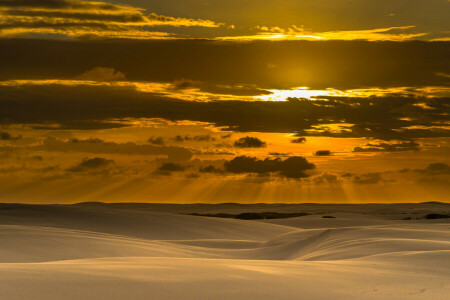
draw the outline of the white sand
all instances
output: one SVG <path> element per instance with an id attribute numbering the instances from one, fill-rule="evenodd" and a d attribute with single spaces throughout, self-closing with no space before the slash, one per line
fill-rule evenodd
<path id="1" fill-rule="evenodd" d="M 450 291 L 450 223 L 448 219 L 432 220 L 403 220 L 402 208 L 355 206 L 345 208 L 332 206 L 309 207 L 310 211 L 332 213 L 335 219 L 324 219 L 321 214 L 296 218 L 259 221 L 248 221 L 190 216 L 175 214 L 150 211 L 155 209 L 78 206 L 38 206 L 4 205 L 0 207 L 0 299 L 418 299 L 449 299 Z M 405 211 L 418 216 L 431 212 L 448 213 L 448 205 L 432 204 L 425 206 L 411 204 Z M 216 207 L 216 211 L 222 212 L 230 208 Z M 260 210 L 275 211 L 265 206 Z M 181 207 L 172 207 L 174 212 Z"/>

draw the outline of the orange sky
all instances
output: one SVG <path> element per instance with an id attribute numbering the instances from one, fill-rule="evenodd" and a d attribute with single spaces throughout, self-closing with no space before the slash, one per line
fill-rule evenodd
<path id="1" fill-rule="evenodd" d="M 450 177 L 450 129 L 449 125 L 450 75 L 448 16 L 450 2 L 442 0 L 424 1 L 382 1 L 227 1 L 122 1 L 100 2 L 72 0 L 14 1 L 0 1 L 0 151 L 0 202 L 69 203 L 88 201 L 123 202 L 244 202 L 332 202 L 336 203 L 448 201 Z"/>

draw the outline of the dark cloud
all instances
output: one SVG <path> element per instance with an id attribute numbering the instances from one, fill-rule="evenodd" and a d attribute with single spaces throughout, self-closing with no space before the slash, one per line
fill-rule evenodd
<path id="1" fill-rule="evenodd" d="M 158 168 L 159 171 L 174 172 L 184 171 L 185 169 L 185 167 L 179 164 L 173 163 L 165 163 Z"/>
<path id="2" fill-rule="evenodd" d="M 181 80 L 176 80 L 171 84 L 175 90 L 183 90 L 193 88 L 199 89 L 201 91 L 215 94 L 219 94 L 241 96 L 255 96 L 268 95 L 273 92 L 259 88 L 255 85 L 233 85 L 213 84 L 205 82 L 189 80 L 187 79 L 179 79 Z"/>
<path id="3" fill-rule="evenodd" d="M 94 157 L 96 158 L 87 159 L 89 158 L 84 159 L 81 163 L 69 169 L 68 170 L 68 171 L 73 172 L 81 172 L 93 170 L 103 168 L 108 166 L 115 163 L 114 162 L 113 160 L 104 159 L 106 158 Z"/>
<path id="4" fill-rule="evenodd" d="M 258 138 L 254 137 L 247 136 L 239 139 L 234 142 L 234 147 L 243 148 L 262 148 L 267 146 L 267 144 L 263 141 Z"/>
<path id="5" fill-rule="evenodd" d="M 197 87 L 203 83 L 200 82 L 187 79 L 177 79 L 172 82 L 172 88 L 176 90 L 183 90 L 195 87 Z"/>
<path id="6" fill-rule="evenodd" d="M 101 67 L 96 67 L 94 68 L 89 70 L 78 76 L 78 79 L 84 80 L 101 81 L 108 81 L 125 80 L 125 76 L 122 72 L 118 71 L 113 68 Z"/>
<path id="7" fill-rule="evenodd" d="M 331 155 L 331 151 L 329 150 L 319 150 L 315 152 L 315 155 L 318 156 L 329 156 Z"/>
<path id="8" fill-rule="evenodd" d="M 335 184 L 339 183 L 339 180 L 337 176 L 333 174 L 325 173 L 321 174 L 321 175 L 314 177 L 314 182 L 320 184 Z"/>
<path id="9" fill-rule="evenodd" d="M 439 185 L 446 187 L 447 189 L 450 185 L 450 165 L 443 163 L 431 163 L 427 168 L 420 170 L 414 170 L 423 176 L 417 179 L 417 182 L 420 183 L 430 184 L 434 186 Z M 448 197 L 448 192 L 447 195 Z"/>
<path id="10" fill-rule="evenodd" d="M 130 22 L 141 22 L 146 21 L 144 17 L 141 13 L 125 12 L 111 14 L 111 13 L 106 14 L 92 13 L 87 12 L 65 11 L 34 10 L 10 10 L 6 12 L 8 16 L 40 17 L 57 18 L 69 19 L 84 20 L 110 21 L 123 23 Z M 39 2 L 38 0 L 33 2 Z"/>
<path id="11" fill-rule="evenodd" d="M 171 139 L 176 142 L 181 142 L 185 141 L 185 137 L 181 136 L 182 135 L 178 135 L 173 138 Z"/>
<path id="12" fill-rule="evenodd" d="M 12 138 L 12 136 L 7 132 L 1 132 L 0 135 L 0 139 L 3 140 L 11 140 Z"/>
<path id="13" fill-rule="evenodd" d="M 304 137 L 299 137 L 294 139 L 293 140 L 292 138 L 291 143 L 300 143 L 298 144 L 306 143 L 306 138 Z"/>
<path id="14" fill-rule="evenodd" d="M 431 185 L 434 187 L 444 188 L 446 191 L 450 185 L 450 166 L 446 163 L 439 162 L 437 163 L 431 163 L 426 167 L 422 169 L 402 169 L 397 172 L 403 175 L 403 176 L 408 177 L 412 175 L 416 183 L 421 184 Z"/>
<path id="15" fill-rule="evenodd" d="M 221 169 L 219 169 L 214 166 L 210 165 L 211 166 L 201 167 L 199 170 L 199 172 L 204 173 L 221 173 L 225 172 Z"/>
<path id="16" fill-rule="evenodd" d="M 418 173 L 431 176 L 436 175 L 450 175 L 450 167 L 448 164 L 444 163 L 430 163 L 426 168 L 422 169 L 403 169 L 398 172 L 403 173 L 414 172 Z"/>
<path id="17" fill-rule="evenodd" d="M 202 135 L 197 135 L 193 136 L 187 135 L 184 136 L 178 135 L 172 138 L 172 140 L 176 142 L 193 141 L 201 142 L 208 141 L 215 141 L 216 139 L 209 134 L 204 134 Z"/>
<path id="18" fill-rule="evenodd" d="M 270 173 L 277 173 L 281 176 L 289 178 L 303 178 L 309 176 L 304 172 L 315 168 L 314 164 L 308 162 L 305 158 L 296 156 L 287 158 L 288 159 L 283 160 L 279 158 L 267 158 L 263 160 L 258 160 L 256 157 L 240 156 L 229 161 L 225 162 L 224 166 L 226 171 L 233 173 L 255 173 L 259 174 Z"/>
<path id="19" fill-rule="evenodd" d="M 126 32 L 129 28 L 125 26 L 116 24 L 88 21 L 80 22 L 76 21 L 58 20 L 54 21 L 46 20 L 41 20 L 37 20 L 21 21 L 11 21 L 7 23 L 0 24 L 0 29 L 14 29 L 18 28 L 23 29 L 49 29 L 60 30 L 62 34 L 66 30 L 70 30 L 74 31 L 88 28 L 92 30 L 92 34 L 97 33 L 94 31 L 115 31 L 118 33 L 122 32 Z M 96 32 L 99 34 L 101 32 Z"/>
<path id="20" fill-rule="evenodd" d="M 289 153 L 273 152 L 272 152 L 269 152 L 269 155 L 276 156 L 287 156 L 291 154 Z"/>
<path id="21" fill-rule="evenodd" d="M 41 146 L 36 146 L 35 149 L 47 151 L 70 152 L 83 152 L 99 154 L 110 154 L 141 155 L 165 155 L 170 160 L 186 161 L 190 160 L 192 156 L 192 152 L 187 149 L 179 147 L 158 146 L 148 145 L 139 145 L 131 142 L 127 143 L 121 143 L 107 142 L 100 139 L 89 139 L 85 140 L 73 139 L 64 141 L 51 137 L 47 137 Z"/>
<path id="22" fill-rule="evenodd" d="M 214 149 L 210 149 L 212 150 L 200 150 L 194 151 L 194 154 L 197 155 L 235 155 L 235 153 L 224 150 Z"/>
<path id="23" fill-rule="evenodd" d="M 270 101 L 184 101 L 149 93 L 140 92 L 130 87 L 120 87 L 113 84 L 98 86 L 84 85 L 70 86 L 58 84 L 44 85 L 29 84 L 17 86 L 0 86 L 0 124 L 31 124 L 35 128 L 55 129 L 54 124 L 60 124 L 59 129 L 96 129 L 128 126 L 117 119 L 126 118 L 162 118 L 174 121 L 189 120 L 212 123 L 223 128 L 244 132 L 297 132 L 300 136 L 364 137 L 388 140 L 408 140 L 416 138 L 437 137 L 450 137 L 450 131 L 441 125 L 450 121 L 450 115 L 441 113 L 449 110 L 449 98 L 385 97 L 361 98 L 329 97 L 313 101 L 298 99 L 280 102 Z M 340 129 L 328 127 L 328 124 L 348 124 Z"/>
<path id="24" fill-rule="evenodd" d="M 450 175 L 450 167 L 448 164 L 442 163 L 431 163 L 433 164 L 429 164 L 425 171 L 434 174 L 445 174 Z"/>
<path id="25" fill-rule="evenodd" d="M 189 179 L 196 179 L 200 177 L 200 175 L 195 173 L 189 173 L 191 174 L 186 174 L 186 175 L 185 177 Z"/>
<path id="26" fill-rule="evenodd" d="M 66 8 L 71 9 L 91 9 L 112 10 L 116 10 L 120 9 L 120 6 L 115 5 L 103 2 L 80 1 L 78 0 L 0 0 L 0 6 L 7 7 L 16 8 L 37 8 L 60 9 Z"/>
<path id="27" fill-rule="evenodd" d="M 6 140 L 10 141 L 13 140 L 17 140 L 21 139 L 21 136 L 14 136 L 12 135 L 8 132 L 0 132 L 0 140 Z"/>
<path id="28" fill-rule="evenodd" d="M 201 82 L 211 87 L 220 86 L 240 90 L 257 89 L 248 94 L 270 89 L 286 89 L 301 86 L 308 86 L 314 89 L 336 88 L 344 90 L 355 88 L 378 87 L 397 87 L 449 86 L 449 79 L 438 74 L 449 73 L 450 65 L 448 58 L 450 43 L 442 42 L 398 42 L 328 41 L 318 42 L 298 41 L 237 43 L 200 40 L 150 41 L 99 40 L 71 41 L 2 39 L 0 43 L 0 80 L 11 79 L 50 78 L 73 78 L 92 68 L 99 66 L 107 66 L 123 72 L 129 80 L 138 81 L 173 82 L 181 78 L 185 78 L 194 82 Z M 277 66 L 269 69 L 268 64 Z"/>
<path id="29" fill-rule="evenodd" d="M 358 184 L 375 184 L 379 183 L 383 181 L 382 175 L 383 174 L 378 172 L 376 173 L 369 173 L 353 177 L 353 183 Z"/>
<path id="30" fill-rule="evenodd" d="M 411 151 L 419 151 L 420 149 L 420 144 L 416 142 L 412 141 L 404 141 L 406 142 L 390 143 L 368 143 L 361 147 L 355 147 L 352 152 L 388 152 Z"/>
<path id="31" fill-rule="evenodd" d="M 162 137 L 150 137 L 148 140 L 149 143 L 156 145 L 164 145 L 164 138 Z"/>
<path id="32" fill-rule="evenodd" d="M 196 135 L 192 137 L 192 140 L 197 141 L 215 141 L 216 139 L 209 134 L 205 134 L 201 135 Z"/>
<path id="33" fill-rule="evenodd" d="M 0 140 L 11 140 L 12 138 L 11 134 L 7 132 L 1 132 L 0 135 Z"/>

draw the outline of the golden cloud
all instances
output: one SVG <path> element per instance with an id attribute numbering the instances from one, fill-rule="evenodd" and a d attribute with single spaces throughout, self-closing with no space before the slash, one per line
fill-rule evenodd
<path id="1" fill-rule="evenodd" d="M 380 28 L 365 30 L 332 31 L 326 32 L 314 32 L 295 25 L 286 29 L 278 27 L 256 26 L 254 29 L 259 31 L 256 35 L 222 37 L 216 38 L 220 40 L 356 40 L 379 41 L 405 41 L 424 36 L 428 33 L 404 33 L 403 31 L 415 28 L 415 26 L 408 26 L 396 27 Z"/>
<path id="2" fill-rule="evenodd" d="M 152 13 L 146 15 L 145 10 L 137 7 L 110 4 L 105 2 L 91 2 L 74 0 L 70 1 L 57 0 L 53 1 L 41 1 L 36 3 L 28 1 L 0 1 L 0 37 L 36 34 L 47 35 L 64 35 L 69 37 L 90 36 L 113 38 L 133 38 L 137 39 L 150 38 L 167 38 L 169 33 L 148 31 L 148 27 L 162 26 L 181 27 L 220 27 L 226 25 L 209 20 L 170 17 Z"/>

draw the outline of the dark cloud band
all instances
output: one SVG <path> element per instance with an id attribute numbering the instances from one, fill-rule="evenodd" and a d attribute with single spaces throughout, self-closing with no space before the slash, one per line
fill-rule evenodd
<path id="1" fill-rule="evenodd" d="M 300 41 L 239 43 L 235 42 L 217 42 L 201 40 L 147 41 L 116 40 L 90 41 L 20 40 L 0 39 L 0 80 L 42 78 L 71 79 L 86 71 L 99 66 L 107 66 L 125 73 L 130 81 L 176 82 L 184 78 L 183 82 L 195 86 L 197 81 L 203 82 L 203 89 L 219 91 L 217 85 L 246 85 L 251 93 L 266 93 L 263 89 L 286 89 L 302 86 L 307 86 L 313 89 L 337 88 L 341 90 L 372 87 L 405 87 L 450 86 L 449 78 L 438 74 L 450 74 L 450 42 L 386 42 L 340 41 L 314 42 Z"/>

